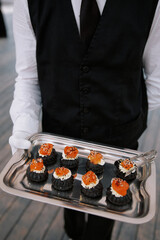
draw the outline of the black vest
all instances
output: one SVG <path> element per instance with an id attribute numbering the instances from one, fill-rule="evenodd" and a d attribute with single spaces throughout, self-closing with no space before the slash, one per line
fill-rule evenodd
<path id="1" fill-rule="evenodd" d="M 142 58 L 144 49 L 149 33 L 158 0 L 107 0 L 105 7 L 95 34 L 87 51 L 80 38 L 72 7 L 71 0 L 28 0 L 30 16 L 37 42 L 37 67 L 42 97 L 43 111 L 43 131 L 78 138 L 125 147 L 132 147 L 132 143 L 136 141 L 142 133 L 146 127 L 147 105 L 147 101 L 145 84 L 142 72 Z"/>

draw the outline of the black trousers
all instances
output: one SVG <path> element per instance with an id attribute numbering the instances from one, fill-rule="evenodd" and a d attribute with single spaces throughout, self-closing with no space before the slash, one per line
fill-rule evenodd
<path id="1" fill-rule="evenodd" d="M 0 37 L 6 37 L 7 35 L 6 29 L 3 17 L 1 10 L 1 1 L 0 3 Z"/>
<path id="2" fill-rule="evenodd" d="M 64 210 L 65 230 L 68 236 L 73 239 L 78 240 L 90 240 L 88 239 L 97 240 L 110 239 L 111 237 L 112 231 L 114 224 L 114 220 L 109 219 L 89 214 L 88 215 L 88 220 L 89 221 L 85 222 L 85 213 L 74 211 L 76 210 L 64 209 Z"/>
<path id="3" fill-rule="evenodd" d="M 88 221 L 85 221 L 85 213 L 84 213 L 69 209 L 64 209 L 64 212 L 65 230 L 68 236 L 73 239 L 78 240 L 91 240 L 89 239 L 96 240 L 109 240 L 111 239 L 112 231 L 114 224 L 114 220 L 109 219 L 89 214 L 88 215 Z M 137 150 L 138 146 L 138 142 L 136 142 L 129 148 Z"/>

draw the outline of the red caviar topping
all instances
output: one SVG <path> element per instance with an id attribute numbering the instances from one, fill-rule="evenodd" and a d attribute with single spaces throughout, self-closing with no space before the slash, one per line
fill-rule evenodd
<path id="1" fill-rule="evenodd" d="M 56 168 L 55 171 L 56 175 L 60 177 L 60 176 L 64 176 L 68 174 L 69 173 L 69 169 L 68 169 L 64 167 L 58 167 L 60 168 Z"/>
<path id="2" fill-rule="evenodd" d="M 64 149 L 64 153 L 67 158 L 76 158 L 76 157 L 78 153 L 78 149 L 76 147 L 70 146 L 66 146 Z"/>
<path id="3" fill-rule="evenodd" d="M 39 152 L 41 155 L 46 155 L 50 156 L 53 148 L 53 144 L 47 143 L 45 143 L 41 145 Z"/>
<path id="4" fill-rule="evenodd" d="M 123 196 L 125 196 L 127 193 L 128 188 L 129 190 L 129 185 L 126 181 L 119 178 L 114 178 L 112 182 L 112 188 L 119 194 Z"/>
<path id="5" fill-rule="evenodd" d="M 128 170 L 132 168 L 134 166 L 132 161 L 128 160 L 130 159 L 126 159 L 122 161 L 121 164 L 122 167 Z"/>
<path id="6" fill-rule="evenodd" d="M 100 163 L 103 158 L 103 155 L 101 153 L 91 150 L 89 155 L 88 158 L 91 162 L 91 163 L 96 164 Z"/>
<path id="7" fill-rule="evenodd" d="M 77 177 L 77 173 L 73 175 L 74 180 L 76 177 Z"/>
<path id="8" fill-rule="evenodd" d="M 53 173 L 54 169 L 50 169 L 52 170 L 48 170 L 48 174 L 49 174 Z"/>
<path id="9" fill-rule="evenodd" d="M 40 157 L 39 159 L 35 160 L 36 159 L 32 159 L 32 161 L 30 165 L 30 171 L 35 171 L 33 170 L 41 171 L 42 170 L 44 166 L 43 161 Z"/>
<path id="10" fill-rule="evenodd" d="M 96 183 L 97 179 L 97 177 L 95 173 L 91 171 L 89 171 L 84 175 L 83 174 L 82 179 L 85 185 L 88 185 L 92 183 Z"/>

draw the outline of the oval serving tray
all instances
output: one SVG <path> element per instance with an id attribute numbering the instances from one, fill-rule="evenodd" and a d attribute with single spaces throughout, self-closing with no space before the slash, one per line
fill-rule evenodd
<path id="1" fill-rule="evenodd" d="M 127 149 L 121 149 L 92 143 L 54 135 L 45 133 L 40 133 L 32 136 L 29 140 L 31 141 L 32 145 L 27 154 L 22 150 L 17 151 L 10 160 L 1 173 L 0 178 L 0 187 L 6 192 L 18 196 L 46 203 L 76 210 L 112 219 L 129 223 L 139 224 L 147 222 L 151 220 L 155 214 L 156 198 L 156 179 L 155 162 L 146 162 L 142 154 L 139 158 L 135 158 L 143 153 L 138 151 Z M 115 171 L 114 162 L 121 158 L 133 158 L 137 166 L 137 178 L 129 184 L 132 195 L 132 203 L 122 207 L 118 207 L 106 202 L 106 190 L 109 186 L 112 178 L 116 176 Z M 103 154 L 105 162 L 105 167 L 103 175 L 100 177 L 103 185 L 103 195 L 101 199 L 91 199 L 84 197 L 80 190 L 81 184 L 81 178 L 85 172 L 85 164 L 90 151 L 91 150 L 96 150 Z M 74 176 L 75 176 L 73 188 L 72 190 L 65 192 L 56 191 L 52 187 L 51 180 L 54 169 L 60 165 L 60 161 L 63 150 L 66 145 L 72 145 L 77 147 L 79 151 L 79 166 L 77 171 Z M 49 177 L 46 182 L 39 184 L 29 182 L 26 176 L 26 170 L 30 161 L 29 155 L 30 156 L 34 157 L 41 144 L 47 142 L 48 142 L 53 144 L 58 154 L 57 162 L 53 165 L 49 167 Z"/>

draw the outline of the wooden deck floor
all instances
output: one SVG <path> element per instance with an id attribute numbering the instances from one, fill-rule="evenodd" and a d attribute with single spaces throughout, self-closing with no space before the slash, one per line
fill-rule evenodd
<path id="1" fill-rule="evenodd" d="M 0 240 L 30 240 L 28 239 L 37 240 L 67 240 L 63 227 L 63 209 L 61 208 L 42 203 L 37 202 L 10 195 L 4 192 L 0 188 Z M 14 69 L 15 61 L 14 44 L 12 32 L 12 13 L 9 10 L 5 16 L 8 32 L 8 39 L 0 39 L 0 172 L 11 157 L 11 151 L 8 143 L 8 139 L 11 134 L 12 124 L 9 115 L 9 109 L 13 97 L 14 81 L 16 75 Z M 140 145 L 139 149 L 142 151 L 147 151 L 153 148 L 158 149 L 158 155 L 156 163 L 157 167 L 157 194 L 156 215 L 150 222 L 140 225 L 136 225 L 119 222 L 117 221 L 115 224 L 112 236 L 112 240 L 160 240 L 160 186 L 159 187 L 160 179 L 160 163 L 159 165 L 160 143 L 160 110 L 156 110 L 150 113 L 148 123 L 148 128 L 140 140 Z"/>

